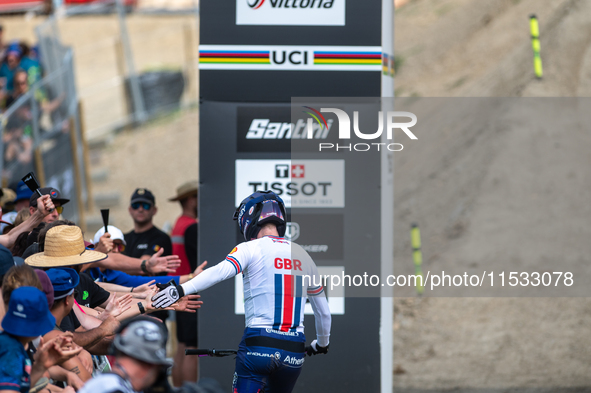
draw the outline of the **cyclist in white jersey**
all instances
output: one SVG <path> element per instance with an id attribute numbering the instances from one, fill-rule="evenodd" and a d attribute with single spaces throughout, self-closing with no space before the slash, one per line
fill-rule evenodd
<path id="1" fill-rule="evenodd" d="M 235 247 L 223 261 L 182 285 L 169 284 L 161 289 L 152 299 L 155 307 L 167 307 L 186 295 L 196 293 L 238 274 L 243 274 L 246 327 L 238 352 L 233 387 L 234 393 L 269 392 L 291 392 L 300 373 L 306 355 L 326 354 L 328 350 L 331 321 L 330 311 L 316 267 L 308 254 L 298 245 L 283 238 L 286 228 L 286 213 L 284 204 L 280 197 L 270 191 L 254 193 L 241 202 L 234 216 L 246 241 Z M 304 308 L 308 295 L 314 312 L 317 338 L 309 346 L 305 347 L 304 325 Z"/>

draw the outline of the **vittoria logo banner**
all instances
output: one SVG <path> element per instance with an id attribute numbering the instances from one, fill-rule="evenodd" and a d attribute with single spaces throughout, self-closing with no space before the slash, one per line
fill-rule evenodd
<path id="1" fill-rule="evenodd" d="M 317 26 L 345 26 L 345 8 L 346 0 L 236 0 L 236 25 L 272 25 Z"/>

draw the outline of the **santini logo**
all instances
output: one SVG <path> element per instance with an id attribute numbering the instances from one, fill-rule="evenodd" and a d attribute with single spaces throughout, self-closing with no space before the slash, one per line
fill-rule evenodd
<path id="1" fill-rule="evenodd" d="M 308 118 L 308 124 L 302 119 L 298 119 L 296 124 L 285 122 L 271 122 L 270 119 L 253 119 L 247 132 L 246 139 L 326 139 L 333 123 L 333 119 L 326 120 L 322 114 L 316 110 L 310 107 L 303 107 L 308 110 L 303 112 L 315 118 L 316 122 L 314 123 L 312 118 Z"/>
<path id="2" fill-rule="evenodd" d="M 273 8 L 322 8 L 332 8 L 335 0 L 267 0 L 267 3 Z M 266 1 L 266 0 L 246 0 L 249 7 L 256 10 L 260 8 Z"/>
<path id="3" fill-rule="evenodd" d="M 385 117 L 382 111 L 378 111 L 378 131 L 371 133 L 365 133 L 360 130 L 359 123 L 359 111 L 353 111 L 353 129 L 356 137 L 365 140 L 380 140 L 384 129 L 384 116 L 386 119 L 386 136 L 388 140 L 393 140 L 393 129 L 401 129 L 410 139 L 414 140 L 418 139 L 409 128 L 417 124 L 417 116 L 410 112 L 402 112 L 388 111 Z M 322 119 L 324 124 L 328 124 L 321 113 L 332 113 L 337 116 L 339 131 L 339 139 L 351 139 L 351 123 L 349 115 L 343 109 L 331 108 L 322 108 L 318 111 L 310 107 L 304 107 L 314 112 L 304 112 L 313 117 L 307 119 L 305 138 L 312 139 L 314 136 L 314 119 L 322 127 L 318 116 Z M 331 143 L 319 143 L 319 151 L 328 150 L 368 151 L 374 149 L 380 152 L 381 146 L 390 151 L 402 151 L 403 145 L 399 143 L 361 143 L 340 145 Z M 407 118 L 411 120 L 407 122 L 396 122 L 394 118 Z"/>

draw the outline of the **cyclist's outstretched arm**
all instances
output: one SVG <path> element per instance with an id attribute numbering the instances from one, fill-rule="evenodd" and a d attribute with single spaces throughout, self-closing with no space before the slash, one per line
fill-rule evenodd
<path id="1" fill-rule="evenodd" d="M 181 285 L 185 295 L 196 293 L 206 289 L 216 284 L 229 278 L 234 277 L 237 273 L 235 268 L 231 264 L 226 261 L 222 261 L 216 265 L 205 270 L 197 276 Z"/>
<path id="2" fill-rule="evenodd" d="M 225 260 L 213 267 L 205 270 L 189 281 L 179 285 L 170 285 L 164 286 L 156 285 L 161 289 L 158 293 L 152 297 L 153 306 L 157 308 L 165 308 L 177 302 L 181 297 L 204 290 L 222 281 L 235 276 L 246 268 L 250 259 L 250 252 L 246 246 L 239 245 L 232 250 Z"/>
<path id="3" fill-rule="evenodd" d="M 322 347 L 327 347 L 329 343 L 329 339 L 331 326 L 331 316 L 329 306 L 323 290 L 318 295 L 310 295 L 309 299 L 314 313 L 317 338 L 316 340 L 318 345 Z"/>

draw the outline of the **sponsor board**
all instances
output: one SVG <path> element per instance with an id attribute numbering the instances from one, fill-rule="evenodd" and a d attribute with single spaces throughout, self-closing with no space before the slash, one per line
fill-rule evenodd
<path id="1" fill-rule="evenodd" d="M 345 26 L 345 6 L 346 0 L 236 0 L 236 25 L 282 25 L 305 26 Z"/>
<path id="2" fill-rule="evenodd" d="M 282 198 L 287 208 L 345 208 L 345 165 L 344 160 L 254 160 L 240 159 L 235 161 L 235 204 L 237 208 L 243 199 L 254 192 L 269 190 L 273 191 Z"/>
<path id="3" fill-rule="evenodd" d="M 273 45 L 199 45 L 199 69 L 204 70 L 275 70 L 298 71 L 382 71 L 382 51 L 380 46 L 313 46 Z"/>
<path id="4" fill-rule="evenodd" d="M 334 260 L 342 260 L 344 255 L 343 231 L 344 225 L 344 220 L 342 215 L 317 214 L 316 215 L 308 214 L 292 213 L 291 220 L 287 224 L 285 238 L 300 245 L 306 251 L 310 254 L 313 259 Z"/>
<path id="5" fill-rule="evenodd" d="M 320 214 L 302 214 L 298 213 L 290 217 L 288 214 L 288 220 L 284 237 L 288 240 L 298 244 L 315 260 L 342 260 L 344 257 L 344 243 L 343 236 L 344 220 L 342 215 Z M 244 236 L 237 230 L 236 237 L 237 243 L 244 242 Z"/>
<path id="6" fill-rule="evenodd" d="M 325 284 L 324 291 L 326 295 L 330 311 L 332 315 L 345 315 L 345 299 L 344 286 L 337 286 L 331 291 Z M 234 311 L 236 315 L 244 315 L 244 301 L 243 280 L 242 275 L 235 275 L 235 307 Z M 320 276 L 329 275 L 335 275 L 339 276 L 343 274 L 344 270 L 344 266 L 318 266 L 318 272 Z M 307 300 L 304 311 L 305 315 L 314 315 L 310 302 Z"/>
<path id="7" fill-rule="evenodd" d="M 306 118 L 292 118 L 292 107 L 288 104 L 282 105 L 241 105 L 237 107 L 237 152 L 290 152 L 294 150 L 301 150 L 303 142 L 308 149 L 314 148 L 318 142 L 336 142 L 338 132 L 334 119 L 328 119 L 326 123 L 312 122 L 312 139 L 308 139 L 308 126 Z M 303 115 L 307 109 L 303 107 L 298 108 Z M 298 144 L 293 144 L 294 140 L 298 140 Z"/>

